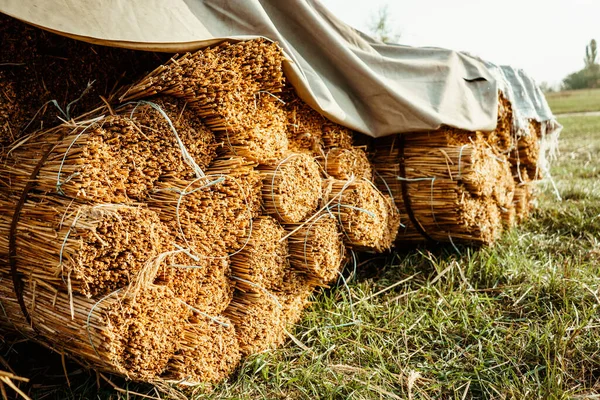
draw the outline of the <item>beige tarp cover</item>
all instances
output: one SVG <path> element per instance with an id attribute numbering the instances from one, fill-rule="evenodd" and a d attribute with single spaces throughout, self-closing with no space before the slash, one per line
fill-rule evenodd
<path id="1" fill-rule="evenodd" d="M 286 75 L 305 101 L 331 119 L 356 130 L 376 137 L 390 134 L 435 129 L 444 124 L 470 130 L 491 130 L 496 127 L 498 83 L 482 62 L 465 54 L 438 48 L 418 48 L 380 43 L 344 24 L 316 0 L 0 0 L 0 11 L 4 13 L 45 29 L 89 42 L 127 48 L 171 52 L 191 51 L 227 39 L 244 39 L 260 36 L 279 42 L 291 61 L 285 65 Z"/>

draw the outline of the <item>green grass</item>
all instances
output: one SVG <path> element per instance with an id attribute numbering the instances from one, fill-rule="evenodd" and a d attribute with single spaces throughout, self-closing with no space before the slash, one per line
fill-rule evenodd
<path id="1" fill-rule="evenodd" d="M 557 114 L 577 112 L 585 112 L 600 111 L 600 89 L 588 89 L 584 90 L 565 91 L 550 93 L 546 94 L 546 98 L 553 113 Z"/>
<path id="2" fill-rule="evenodd" d="M 302 321 L 292 333 L 296 340 L 277 350 L 253 356 L 244 362 L 236 376 L 213 390 L 197 391 L 190 398 L 205 399 L 440 399 L 573 399 L 596 398 L 600 392 L 600 181 L 600 117 L 564 117 L 560 157 L 553 165 L 553 176 L 565 200 L 558 202 L 549 187 L 542 186 L 537 210 L 528 222 L 506 234 L 495 247 L 480 249 L 460 248 L 460 255 L 453 248 L 417 249 L 374 259 L 363 266 L 347 287 L 342 285 L 316 294 Z M 95 375 L 79 371 L 80 377 L 72 377 L 73 389 L 55 388 L 56 398 L 96 398 Z M 133 398 L 116 394 L 104 384 L 105 395 L 97 398 Z M 155 394 L 145 387 L 129 385 L 137 391 Z M 60 364 L 53 373 L 60 376 Z"/>

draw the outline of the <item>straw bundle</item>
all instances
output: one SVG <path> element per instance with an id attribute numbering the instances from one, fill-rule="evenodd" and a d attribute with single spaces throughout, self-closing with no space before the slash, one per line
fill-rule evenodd
<path id="1" fill-rule="evenodd" d="M 70 290 L 88 297 L 103 295 L 128 284 L 144 266 L 147 260 L 169 250 L 168 231 L 153 211 L 139 207 L 106 204 L 91 206 L 78 204 L 69 199 L 55 196 L 30 196 L 20 212 L 19 222 L 14 232 L 17 269 L 31 281 L 61 289 L 66 286 Z M 0 196 L 0 255 L 6 259 L 9 253 L 9 241 L 16 199 Z M 7 265 L 0 264 L 0 270 L 7 274 L 10 272 Z"/>
<path id="2" fill-rule="evenodd" d="M 174 181 L 157 190 L 148 200 L 149 207 L 158 212 L 161 220 L 177 235 L 176 241 L 195 255 L 208 254 L 221 257 L 240 249 L 248 239 L 252 228 L 251 221 L 257 215 L 255 203 L 260 199 L 255 189 L 260 183 L 260 178 L 257 172 L 250 169 L 236 175 L 211 174 L 191 181 Z"/>
<path id="3" fill-rule="evenodd" d="M 321 179 L 318 163 L 309 155 L 300 153 L 291 153 L 275 165 L 263 165 L 258 168 L 263 180 L 262 190 L 264 207 L 267 213 L 282 222 L 289 223 L 296 223 L 308 216 L 317 207 L 322 194 L 320 183 Z"/>
<path id="4" fill-rule="evenodd" d="M 243 291 L 254 291 L 258 288 L 272 289 L 281 284 L 288 264 L 287 262 L 288 250 L 287 240 L 284 239 L 285 231 L 273 218 L 266 216 L 260 216 L 253 220 L 252 227 L 252 232 L 246 246 L 239 252 L 231 257 L 231 269 L 238 288 Z"/>
<path id="5" fill-rule="evenodd" d="M 525 182 L 529 180 L 541 179 L 541 172 L 538 164 L 540 159 L 540 142 L 542 137 L 541 124 L 537 121 L 531 119 L 528 123 L 528 129 L 520 130 L 517 136 L 515 148 L 510 152 L 510 161 L 517 176 L 518 182 Z M 527 171 L 527 176 L 524 176 L 523 169 Z"/>
<path id="6" fill-rule="evenodd" d="M 426 239 L 440 241 L 459 241 L 473 243 L 491 243 L 498 237 L 502 229 L 502 216 L 503 210 L 512 208 L 514 185 L 510 170 L 510 166 L 505 157 L 497 155 L 480 136 L 448 128 L 426 134 L 410 135 L 378 141 L 375 157 L 375 166 L 381 178 L 380 187 L 391 192 L 401 213 L 401 219 L 404 225 L 398 236 L 398 241 L 420 241 Z"/>
<path id="7" fill-rule="evenodd" d="M 231 150 L 233 154 L 245 157 L 263 163 L 273 162 L 281 157 L 287 149 L 288 143 L 285 131 L 285 113 L 276 94 L 281 91 L 284 81 L 282 70 L 283 54 L 277 44 L 261 39 L 236 43 L 223 43 L 217 46 L 201 50 L 193 54 L 188 53 L 172 60 L 154 71 L 128 90 L 121 100 L 129 100 L 143 98 L 160 93 L 184 98 L 205 122 Z"/>
<path id="8" fill-rule="evenodd" d="M 3 167 L 0 171 L 0 179 L 11 182 L 11 189 L 21 191 L 36 168 L 40 159 L 46 157 L 36 178 L 36 189 L 41 191 L 56 192 L 72 198 L 102 202 L 128 202 L 145 199 L 158 182 L 171 179 L 186 179 L 194 176 L 195 169 L 204 169 L 215 156 L 216 143 L 213 135 L 184 103 L 167 99 L 159 99 L 152 103 L 131 104 L 119 109 L 120 115 L 103 117 L 100 110 L 95 111 L 99 117 L 77 123 L 67 123 L 47 132 L 36 135 L 24 143 L 16 146 L 3 161 Z M 195 165 L 190 165 L 189 159 L 194 159 Z"/>
<path id="9" fill-rule="evenodd" d="M 285 227 L 291 232 L 288 241 L 291 266 L 297 271 L 306 275 L 313 284 L 320 285 L 326 285 L 337 279 L 343 266 L 344 254 L 344 246 L 341 233 L 338 228 L 336 219 L 330 214 L 324 213 L 310 221 L 300 224 L 289 224 Z"/>
<path id="10" fill-rule="evenodd" d="M 158 378 L 177 349 L 183 330 L 183 322 L 188 314 L 187 308 L 175 299 L 167 288 L 159 286 L 147 286 L 142 290 L 122 290 L 98 300 L 77 296 L 70 298 L 67 294 L 39 285 L 23 287 L 22 295 L 23 303 L 31 322 L 26 319 L 10 285 L 0 285 L 0 300 L 3 308 L 10 319 L 0 319 L 3 330 L 18 332 L 28 337 L 32 337 L 56 351 L 67 354 L 77 359 L 83 364 L 102 371 L 121 374 L 131 379 L 151 381 Z M 11 282 L 11 277 L 3 272 L 2 279 Z"/>
<path id="11" fill-rule="evenodd" d="M 343 233 L 345 242 L 352 248 L 360 250 L 380 252 L 390 249 L 396 236 L 400 221 L 397 209 L 390 197 L 382 194 L 369 180 L 359 180 L 343 181 L 332 179 L 324 180 L 324 190 L 327 201 L 331 203 L 328 209 L 337 217 Z"/>
<path id="12" fill-rule="evenodd" d="M 285 103 L 284 107 L 287 118 L 287 134 L 290 150 L 297 152 L 306 152 L 313 155 L 319 160 L 329 150 L 334 148 L 351 149 L 353 144 L 353 132 L 347 128 L 327 119 L 301 100 L 291 87 L 287 86 L 283 91 L 281 97 Z"/>
<path id="13" fill-rule="evenodd" d="M 224 313 L 235 325 L 237 337 L 241 353 L 245 356 L 256 353 L 279 346 L 284 342 L 285 336 L 285 320 L 282 311 L 282 306 L 274 295 L 266 291 L 258 291 L 256 292 L 236 293 L 233 299 Z"/>
<path id="14" fill-rule="evenodd" d="M 329 151 L 325 158 L 325 167 L 327 174 L 337 179 L 344 180 L 348 180 L 354 178 L 363 178 L 368 180 L 372 180 L 373 174 L 371 166 L 364 148 L 355 147 L 349 148 L 334 148 Z"/>
<path id="15" fill-rule="evenodd" d="M 184 381 L 188 384 L 207 383 L 218 383 L 231 375 L 239 363 L 241 356 L 233 325 L 226 317 L 220 317 L 215 321 L 205 318 L 199 318 L 193 317 L 185 327 L 183 333 L 183 337 L 178 350 L 171 358 L 162 377 L 170 381 Z"/>
<path id="16" fill-rule="evenodd" d="M 298 322 L 301 318 L 304 310 L 310 303 L 309 299 L 315 288 L 315 283 L 311 278 L 292 270 L 287 271 L 282 285 L 275 293 L 279 303 L 281 305 L 282 317 L 284 322 L 284 326 L 292 326 Z"/>
<path id="17" fill-rule="evenodd" d="M 219 315 L 227 306 L 232 299 L 234 286 L 230 279 L 230 268 L 228 256 L 218 256 L 214 254 L 202 254 L 192 255 L 186 251 L 176 253 L 166 258 L 164 263 L 159 266 L 154 280 L 155 284 L 164 285 L 171 289 L 175 297 L 197 310 L 211 316 Z"/>
<path id="18" fill-rule="evenodd" d="M 317 157 L 323 152 L 322 129 L 326 119 L 321 115 L 301 100 L 292 90 L 288 89 L 282 93 L 282 97 L 285 103 L 284 107 L 286 112 L 287 124 L 286 128 L 289 145 L 289 149 L 294 152 L 306 152 Z"/>

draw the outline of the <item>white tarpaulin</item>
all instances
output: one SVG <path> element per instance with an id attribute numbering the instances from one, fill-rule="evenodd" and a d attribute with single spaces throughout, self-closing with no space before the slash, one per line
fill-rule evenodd
<path id="1" fill-rule="evenodd" d="M 190 51 L 227 39 L 244 39 L 260 36 L 279 42 L 291 61 L 285 65 L 286 75 L 306 102 L 334 121 L 375 137 L 396 133 L 432 130 L 443 124 L 470 130 L 493 130 L 496 124 L 498 82 L 481 61 L 461 53 L 439 48 L 417 48 L 378 42 L 344 24 L 316 0 L 21 0 L 0 0 L 0 11 L 29 23 L 60 34 L 95 43 L 128 48 L 170 52 Z"/>

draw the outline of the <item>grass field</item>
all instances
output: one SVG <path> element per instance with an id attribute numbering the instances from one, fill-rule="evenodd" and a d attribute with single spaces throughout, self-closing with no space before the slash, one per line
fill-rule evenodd
<path id="1" fill-rule="evenodd" d="M 564 91 L 545 94 L 547 99 L 547 100 L 554 114 L 559 114 L 577 112 L 583 112 L 600 111 L 600 89 L 589 89 L 587 90 Z"/>
<path id="2" fill-rule="evenodd" d="M 292 333 L 295 339 L 283 348 L 249 358 L 234 378 L 210 391 L 197 390 L 190 398 L 239 399 L 479 399 L 580 399 L 600 397 L 600 165 L 596 160 L 600 150 L 600 117 L 565 117 L 560 156 L 553 166 L 553 174 L 564 201 L 558 202 L 548 184 L 541 187 L 538 209 L 529 222 L 505 235 L 495 247 L 479 249 L 458 248 L 417 249 L 372 260 L 361 266 L 357 275 L 351 274 L 348 284 L 318 293 L 302 321 Z M 116 393 L 104 383 L 98 395 L 95 375 L 70 368 L 72 389 L 66 389 L 61 365 L 45 373 L 57 376 L 62 385 L 37 389 L 46 398 L 132 398 L 136 396 Z M 148 388 L 129 384 L 131 390 L 157 395 Z"/>

